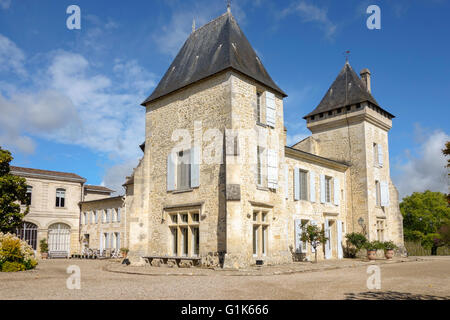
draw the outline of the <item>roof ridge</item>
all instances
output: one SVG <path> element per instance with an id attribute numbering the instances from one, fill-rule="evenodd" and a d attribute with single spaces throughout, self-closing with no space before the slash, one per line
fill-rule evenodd
<path id="1" fill-rule="evenodd" d="M 195 33 L 203 28 L 208 25 L 223 17 L 225 15 L 230 14 L 231 16 L 231 13 L 226 12 L 221 15 L 211 20 L 200 27 L 194 30 L 196 31 L 192 32 L 191 31 L 191 35 L 195 34 Z"/>

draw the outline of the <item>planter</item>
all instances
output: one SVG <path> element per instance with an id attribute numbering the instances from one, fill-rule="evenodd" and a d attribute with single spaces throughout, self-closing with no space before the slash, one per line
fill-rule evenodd
<path id="1" fill-rule="evenodd" d="M 42 252 L 41 255 L 41 259 L 48 259 L 48 252 Z"/>
<path id="2" fill-rule="evenodd" d="M 127 258 L 127 252 L 121 252 L 122 254 L 122 256 L 124 259 Z"/>
<path id="3" fill-rule="evenodd" d="M 392 259 L 394 255 L 394 250 L 392 249 L 390 250 L 385 250 L 385 255 L 386 259 Z"/>
<path id="4" fill-rule="evenodd" d="M 370 260 L 375 260 L 376 258 L 376 254 L 377 250 L 367 250 L 367 258 Z"/>

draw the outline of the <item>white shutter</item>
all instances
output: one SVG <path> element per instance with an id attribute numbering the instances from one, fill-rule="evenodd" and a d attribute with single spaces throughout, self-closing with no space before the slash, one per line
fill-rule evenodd
<path id="1" fill-rule="evenodd" d="M 110 236 L 110 247 L 111 249 L 114 248 L 114 233 L 111 233 Z"/>
<path id="2" fill-rule="evenodd" d="M 266 91 L 266 123 L 270 126 L 275 127 L 276 113 L 275 101 L 275 97 L 273 93 Z"/>
<path id="3" fill-rule="evenodd" d="M 318 225 L 317 224 L 317 221 L 315 220 L 311 220 L 310 224 L 314 226 Z M 315 250 L 313 246 L 311 246 L 311 252 L 314 253 L 315 253 Z"/>
<path id="4" fill-rule="evenodd" d="M 380 144 L 376 145 L 378 146 L 378 164 L 381 166 L 383 166 L 383 149 L 381 145 Z"/>
<path id="5" fill-rule="evenodd" d="M 320 195 L 321 203 L 325 203 L 326 202 L 325 189 L 325 175 L 321 174 L 320 177 Z"/>
<path id="6" fill-rule="evenodd" d="M 120 243 L 121 239 L 120 238 L 121 234 L 120 233 L 116 233 L 116 249 L 119 250 L 120 250 Z"/>
<path id="7" fill-rule="evenodd" d="M 167 191 L 171 191 L 175 190 L 175 155 L 174 153 L 170 153 L 167 158 Z"/>
<path id="8" fill-rule="evenodd" d="M 325 244 L 325 259 L 330 259 L 331 257 L 331 248 L 330 243 L 331 239 L 330 235 L 329 220 L 327 219 L 325 219 L 324 226 L 325 235 L 328 239 Z"/>
<path id="9" fill-rule="evenodd" d="M 338 259 L 342 259 L 343 257 L 342 239 L 342 221 L 338 220 L 336 221 L 337 225 L 337 246 Z"/>
<path id="10" fill-rule="evenodd" d="M 299 168 L 295 167 L 294 170 L 294 200 L 299 200 L 300 198 L 299 180 Z"/>
<path id="11" fill-rule="evenodd" d="M 385 207 L 389 206 L 389 187 L 387 182 L 383 181 L 380 183 L 381 199 L 381 206 Z"/>
<path id="12" fill-rule="evenodd" d="M 295 252 L 298 253 L 302 253 L 301 248 L 302 250 L 302 243 L 300 238 L 302 233 L 301 222 L 301 220 L 300 219 L 296 219 L 294 220 L 295 234 Z"/>
<path id="13" fill-rule="evenodd" d="M 199 153 L 199 148 L 195 146 L 191 149 L 190 156 L 190 160 L 191 180 L 191 188 L 199 187 L 200 182 L 199 175 L 200 164 Z"/>
<path id="14" fill-rule="evenodd" d="M 100 235 L 100 254 L 102 253 L 104 241 L 104 235 L 102 232 Z"/>
<path id="15" fill-rule="evenodd" d="M 338 206 L 340 203 L 340 182 L 338 178 L 334 178 L 334 204 Z"/>
<path id="16" fill-rule="evenodd" d="M 310 171 L 310 200 L 311 202 L 315 202 L 316 200 L 315 183 L 315 173 L 314 171 Z"/>
<path id="17" fill-rule="evenodd" d="M 270 149 L 269 149 L 267 153 L 268 159 L 268 187 L 273 189 L 277 189 L 278 185 L 278 155 L 276 150 Z"/>
<path id="18" fill-rule="evenodd" d="M 289 168 L 287 164 L 285 164 L 285 198 L 288 199 L 289 197 Z"/>
<path id="19" fill-rule="evenodd" d="M 120 222 L 121 220 L 121 208 L 118 208 L 117 211 L 117 221 Z"/>

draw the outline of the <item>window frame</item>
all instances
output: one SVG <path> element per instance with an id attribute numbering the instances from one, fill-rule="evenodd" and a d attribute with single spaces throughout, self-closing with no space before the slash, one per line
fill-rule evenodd
<path id="1" fill-rule="evenodd" d="M 270 247 L 269 243 L 270 219 L 270 210 L 258 209 L 254 209 L 252 216 L 252 251 L 253 257 L 263 257 L 267 256 Z M 262 218 L 265 217 L 265 219 Z"/>
<path id="2" fill-rule="evenodd" d="M 56 191 L 56 200 L 55 207 L 58 208 L 65 208 L 66 200 L 66 189 L 62 188 L 57 188 Z"/>
<path id="3" fill-rule="evenodd" d="M 195 208 L 193 209 L 184 209 L 172 210 L 167 212 L 168 218 L 168 225 L 170 241 L 169 254 L 179 257 L 199 257 L 201 245 L 200 240 L 200 208 Z M 198 217 L 198 222 L 194 217 Z M 187 232 L 184 237 L 183 232 Z M 187 219 L 183 219 L 183 217 L 187 217 Z"/>

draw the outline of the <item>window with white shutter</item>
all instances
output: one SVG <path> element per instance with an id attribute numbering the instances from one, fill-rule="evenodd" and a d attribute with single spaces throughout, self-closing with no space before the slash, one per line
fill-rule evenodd
<path id="1" fill-rule="evenodd" d="M 310 184 L 310 201 L 312 202 L 316 202 L 316 197 L 315 186 L 316 188 L 315 179 L 315 173 L 314 171 L 310 171 L 310 176 L 309 180 Z"/>
<path id="2" fill-rule="evenodd" d="M 338 206 L 340 203 L 340 182 L 338 178 L 334 178 L 334 204 Z"/>
<path id="3" fill-rule="evenodd" d="M 383 165 L 383 149 L 381 145 L 379 143 L 378 146 L 378 163 L 381 168 Z"/>
<path id="4" fill-rule="evenodd" d="M 266 123 L 270 126 L 275 127 L 276 119 L 276 114 L 275 97 L 273 93 L 267 91 L 266 94 Z"/>
<path id="5" fill-rule="evenodd" d="M 384 181 L 380 183 L 381 191 L 381 206 L 385 207 L 389 206 L 389 187 L 387 182 Z"/>
<path id="6" fill-rule="evenodd" d="M 326 189 L 325 182 L 325 175 L 321 174 L 320 177 L 320 198 L 321 203 L 325 203 L 326 202 L 325 187 Z"/>
<path id="7" fill-rule="evenodd" d="M 299 200 L 300 198 L 299 180 L 299 168 L 296 167 L 294 170 L 294 200 Z"/>
<path id="8" fill-rule="evenodd" d="M 268 157 L 268 187 L 272 189 L 277 189 L 278 187 L 278 155 L 277 150 L 269 149 L 267 153 Z"/>
<path id="9" fill-rule="evenodd" d="M 175 190 L 175 158 L 176 158 L 174 153 L 170 153 L 167 158 L 167 191 L 171 191 Z"/>
<path id="10" fill-rule="evenodd" d="M 190 187 L 193 188 L 199 187 L 200 183 L 200 176 L 199 178 L 200 170 L 200 161 L 199 156 L 200 158 L 199 152 L 199 148 L 195 146 L 191 149 L 190 158 L 190 171 L 191 169 L 190 176 Z"/>

